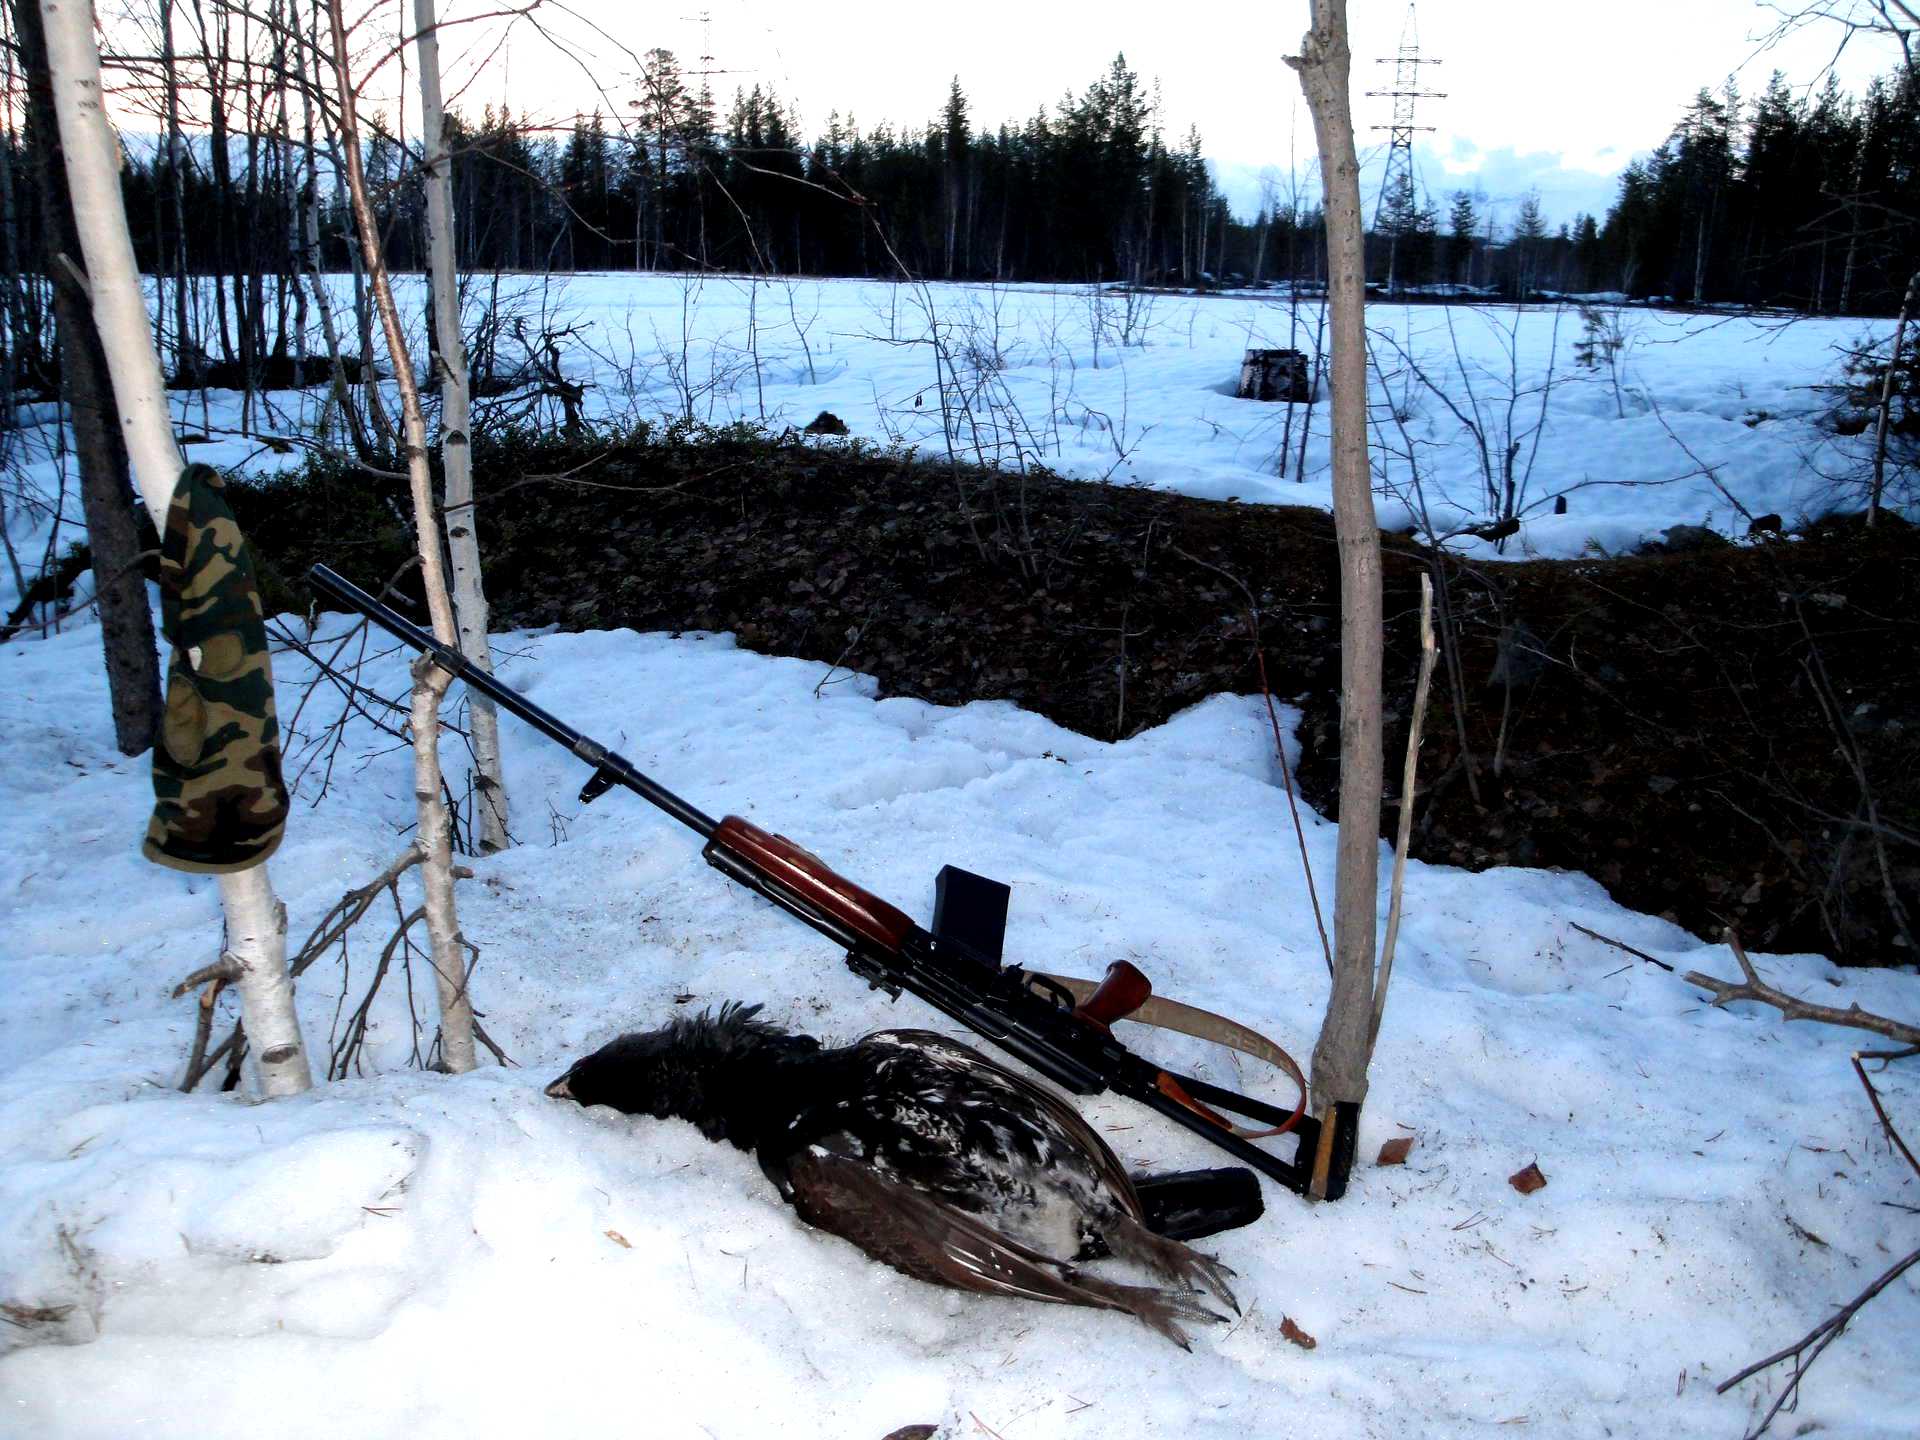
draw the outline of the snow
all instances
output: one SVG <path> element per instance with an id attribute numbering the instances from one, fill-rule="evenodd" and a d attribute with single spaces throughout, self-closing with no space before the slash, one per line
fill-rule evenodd
<path id="1" fill-rule="evenodd" d="M 501 374 L 526 364 L 525 338 L 565 329 L 563 366 L 586 390 L 588 419 L 766 423 L 778 431 L 830 409 L 860 438 L 944 459 L 950 439 L 960 458 L 1049 467 L 1063 474 L 1150 486 L 1215 500 L 1331 506 L 1326 406 L 1315 406 L 1299 477 L 1300 418 L 1286 406 L 1233 398 L 1245 348 L 1316 348 L 1320 302 L 1273 293 L 1127 295 L 1090 287 L 883 284 L 869 281 L 585 274 L 470 278 L 466 297 L 470 335 L 487 312 L 507 317 L 498 341 Z M 1789 521 L 1863 503 L 1838 477 L 1858 473 L 1861 444 L 1822 429 L 1845 352 L 1888 338 L 1892 322 L 1724 315 L 1620 307 L 1618 371 L 1574 362 L 1582 327 L 1578 304 L 1438 306 L 1370 304 L 1375 360 L 1373 421 L 1382 524 L 1445 533 L 1492 518 L 1482 455 L 1500 480 L 1500 457 L 1518 441 L 1522 530 L 1499 552 L 1508 557 L 1627 550 L 1678 523 L 1744 536 L 1748 518 L 1776 512 Z M 319 391 L 260 396 L 250 418 L 234 392 L 173 395 L 190 457 L 231 470 L 262 472 L 299 463 L 298 447 L 277 454 L 261 437 L 313 434 L 322 400 Z M 60 493 L 54 426 L 45 422 L 21 439 L 22 478 L 50 498 Z M 47 514 L 10 501 L 6 523 L 29 569 L 49 538 Z M 555 428 L 558 411 L 510 395 L 475 409 Z M 423 357 L 422 285 L 402 276 L 397 287 Z M 1453 548 L 1493 559 L 1491 544 L 1462 535 Z M 11 609 L 19 586 L 0 575 L 0 603 Z M 336 300 L 349 307 L 351 289 L 339 279 Z"/>
<path id="2" fill-rule="evenodd" d="M 217 887 L 141 861 L 148 773 L 114 752 L 92 617 L 0 645 L 0 990 L 0 1433 L 55 1437 L 228 1434 L 422 1436 L 612 1433 L 878 1436 L 919 1421 L 955 1436 L 1471 1435 L 1522 1422 L 1572 1436 L 1735 1436 L 1775 1391 L 1777 1374 L 1717 1398 L 1719 1380 L 1804 1332 L 1912 1247 L 1920 1185 L 1881 1138 L 1847 1059 L 1864 1037 L 1740 1007 L 1718 1012 L 1679 979 L 1580 934 L 1578 923 L 1688 969 L 1734 974 L 1727 951 L 1616 905 L 1581 874 L 1409 866 L 1400 952 L 1349 1197 L 1317 1208 L 1269 1186 L 1265 1220 L 1207 1243 L 1234 1269 L 1247 1314 L 1181 1353 L 1124 1316 L 962 1296 L 913 1283 L 795 1220 L 746 1154 L 705 1143 L 690 1126 L 582 1110 L 540 1092 L 574 1057 L 687 1006 L 764 1001 L 768 1018 L 840 1043 L 883 1025 L 951 1026 L 910 999 L 889 1006 L 812 934 L 702 866 L 694 838 L 623 791 L 581 807 L 582 766 L 515 723 L 503 735 L 520 845 L 472 865 L 459 897 L 484 1024 L 517 1063 L 450 1079 L 412 1065 L 431 1038 L 431 986 L 420 964 L 384 984 L 357 1072 L 289 1102 L 176 1091 L 196 1008 L 170 987 L 214 956 Z M 1165 994 L 1234 1016 L 1307 1057 L 1328 988 L 1260 699 L 1218 696 L 1122 744 L 1097 743 L 1000 702 L 947 709 L 876 693 L 866 677 L 739 651 L 728 636 L 591 632 L 497 636 L 501 677 L 712 813 L 748 816 L 925 919 L 937 868 L 950 862 L 1014 884 L 1007 952 L 1033 968 L 1089 976 L 1126 957 Z M 1245 503 L 1328 503 L 1324 406 L 1315 410 L 1303 481 L 1274 473 L 1288 408 L 1231 398 L 1244 347 L 1312 344 L 1318 310 L 1265 296 L 1155 297 L 1129 324 L 1125 297 L 1068 289 L 590 276 L 499 282 L 524 311 L 579 327 L 567 361 L 598 418 L 804 423 L 827 408 L 867 440 L 945 454 L 934 332 L 982 399 L 954 439 L 963 452 Z M 1438 530 L 1487 516 L 1470 416 L 1497 450 L 1530 432 L 1553 374 L 1513 555 L 1625 549 L 1682 522 L 1743 534 L 1740 505 L 1793 518 L 1834 504 L 1835 441 L 1819 427 L 1838 353 L 1888 326 L 1622 311 L 1621 381 L 1574 366 L 1575 310 L 1374 305 L 1382 520 L 1409 524 L 1422 497 Z M 319 742 L 342 702 L 323 685 L 288 740 L 296 810 L 272 870 L 298 940 L 405 845 L 414 812 L 407 755 L 359 719 L 330 763 Z M 1909 1360 L 1920 1292 L 1913 1271 L 1878 1298 L 1811 1372 L 1794 1427 L 1854 1438 L 1920 1434 L 1920 1382 Z M 312 430 L 316 396 L 266 396 L 246 438 L 237 395 L 174 397 L 195 458 L 258 474 L 289 463 L 256 437 Z M 394 917 L 385 902 L 300 982 L 301 1023 L 321 1066 L 365 989 Z M 1912 975 L 1761 955 L 1762 971 L 1793 992 L 1911 1017 Z M 1079 1103 L 1132 1167 L 1213 1165 L 1217 1153 L 1130 1103 L 1102 1096 Z M 1126 1037 L 1172 1065 L 1290 1104 L 1288 1086 L 1179 1036 Z M 18 439 L 16 479 L 59 493 L 58 415 L 41 406 Z M 11 491 L 6 523 L 26 563 L 71 536 Z M 276 658 L 284 723 L 316 671 L 291 651 Z M 1336 830 L 1307 811 L 1306 845 L 1329 894 Z M 1877 1080 L 1912 1132 L 1916 1083 L 1897 1070 Z M 400 693 L 402 656 L 370 659 L 368 683 Z M 1370 1163 L 1384 1140 L 1417 1137 L 1404 1168 Z M 1522 1197 L 1506 1178 L 1536 1160 L 1549 1184 Z M 1311 1353 L 1281 1337 L 1283 1318 L 1319 1338 Z"/>
<path id="3" fill-rule="evenodd" d="M 750 1158 L 691 1128 L 548 1100 L 541 1087 L 586 1050 L 690 1006 L 761 1000 L 769 1018 L 838 1043 L 890 1024 L 952 1029 L 928 1008 L 868 991 L 817 937 L 702 866 L 694 837 L 622 790 L 581 807 L 582 765 L 516 723 L 502 734 L 522 844 L 472 864 L 459 896 L 484 1024 L 518 1064 L 452 1078 L 415 1069 L 405 977 L 392 975 L 375 1004 L 364 1073 L 273 1104 L 175 1090 L 196 1007 L 167 993 L 218 944 L 217 889 L 136 857 L 150 795 L 144 765 L 113 753 L 95 631 L 87 626 L 0 647 L 0 805 L 11 821 L 0 872 L 0 1302 L 49 1315 L 0 1327 L 0 1432 L 15 1436 L 406 1435 L 878 1436 L 917 1421 L 963 1436 L 1472 1435 L 1519 1423 L 1570 1436 L 1733 1437 L 1777 1379 L 1713 1395 L 1733 1369 L 1801 1334 L 1912 1246 L 1920 1185 L 1886 1149 L 1847 1061 L 1860 1035 L 1708 1007 L 1680 980 L 1573 931 L 1576 921 L 1687 969 L 1732 974 L 1728 953 L 1613 903 L 1583 875 L 1409 866 L 1400 953 L 1348 1198 L 1317 1207 L 1270 1186 L 1261 1222 L 1207 1242 L 1234 1270 L 1247 1315 L 1180 1352 L 1125 1316 L 965 1296 L 920 1285 L 797 1223 Z M 724 636 L 597 632 L 499 636 L 501 677 L 714 814 L 743 813 L 925 919 L 938 866 L 951 862 L 1013 883 L 1008 952 L 1033 967 L 1090 976 L 1127 957 L 1165 994 L 1232 1015 L 1307 1056 L 1327 990 L 1261 700 L 1221 695 L 1118 745 L 1088 740 L 1002 702 L 935 708 L 803 661 L 746 654 Z M 299 795 L 273 874 L 298 938 L 404 846 L 413 811 L 407 755 L 357 719 L 330 774 L 310 748 L 341 702 L 316 690 L 289 747 Z M 1838 1437 L 1895 1437 L 1920 1432 L 1920 1380 L 1909 1361 L 1920 1292 L 1910 1271 L 1824 1355 L 1790 1424 Z M 300 982 L 301 1021 L 318 1060 L 364 988 L 393 916 L 378 906 L 352 940 L 350 975 L 330 954 Z M 1079 1103 L 1132 1167 L 1215 1164 L 1205 1144 L 1122 1099 Z M 1791 990 L 1910 1016 L 1911 976 L 1760 955 L 1762 971 Z M 1129 1035 L 1143 1051 L 1281 1102 L 1289 1087 L 1179 1036 Z M 1335 828 L 1307 812 L 1306 842 L 1324 894 L 1332 883 Z M 276 659 L 284 718 L 314 669 L 291 652 Z M 1896 1118 L 1914 1114 L 1915 1082 L 1897 1071 L 1879 1079 Z M 1374 1167 L 1381 1143 L 1418 1137 L 1404 1168 Z M 397 691 L 402 656 L 372 659 L 368 682 Z M 1536 1160 L 1549 1184 L 1523 1198 L 1506 1178 Z M 1283 1317 L 1319 1339 L 1310 1353 L 1281 1338 Z"/>

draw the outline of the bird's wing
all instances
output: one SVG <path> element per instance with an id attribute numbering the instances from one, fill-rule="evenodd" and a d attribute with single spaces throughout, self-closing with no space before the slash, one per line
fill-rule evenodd
<path id="1" fill-rule="evenodd" d="M 1073 1106 L 1051 1090 L 1023 1076 L 973 1048 L 930 1031 L 916 1030 L 884 1031 L 868 1038 L 898 1040 L 937 1056 L 946 1063 L 962 1069 L 984 1070 L 994 1075 L 1054 1121 L 1070 1142 L 1091 1160 L 1098 1176 L 1132 1218 L 1144 1224 L 1145 1212 L 1132 1181 L 1117 1156 Z"/>
<path id="2" fill-rule="evenodd" d="M 1123 1311 L 1130 1307 L 1075 1282 L 1073 1269 L 998 1233 L 980 1221 L 854 1159 L 811 1145 L 790 1158 L 788 1169 L 795 1209 L 806 1222 L 850 1241 L 870 1256 L 916 1279 L 961 1290 Z"/>

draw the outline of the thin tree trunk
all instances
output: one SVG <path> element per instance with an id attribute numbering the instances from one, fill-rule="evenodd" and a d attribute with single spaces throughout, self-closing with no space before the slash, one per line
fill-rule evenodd
<path id="1" fill-rule="evenodd" d="M 415 0 L 423 133 L 423 162 L 432 300 L 440 369 L 442 449 L 449 558 L 461 652 L 488 674 L 492 672 L 487 605 L 483 588 L 471 463 L 468 366 L 463 337 L 453 235 L 452 160 L 446 144 L 434 0 Z M 482 853 L 491 853 L 508 847 L 508 796 L 505 786 L 495 705 L 484 696 L 470 693 L 471 727 Z"/>
<path id="2" fill-rule="evenodd" d="M 1332 989 L 1313 1059 L 1312 1087 L 1322 1128 L 1311 1188 L 1316 1197 L 1329 1193 L 1328 1165 L 1337 1142 L 1335 1106 L 1357 1106 L 1366 1096 L 1373 1000 L 1383 755 L 1381 703 L 1383 658 L 1381 561 L 1367 459 L 1364 303 L 1364 235 L 1349 95 L 1350 57 L 1344 0 L 1312 0 L 1312 29 L 1303 37 L 1302 54 L 1287 61 L 1298 72 L 1313 120 L 1320 155 L 1327 230 L 1329 305 L 1331 309 L 1333 494 L 1341 575 L 1342 629 L 1341 774 Z"/>
<path id="3" fill-rule="evenodd" d="M 127 225 L 119 181 L 120 148 L 107 124 L 90 0 L 41 0 L 54 98 L 96 324 L 110 368 L 123 433 L 148 510 L 163 526 L 184 462 L 172 430 Z M 247 1032 L 258 1067 L 262 1092 L 269 1098 L 308 1090 L 311 1078 L 285 964 L 285 911 L 274 894 L 266 863 L 218 877 L 227 924 L 227 952 L 235 960 Z"/>
<path id="4" fill-rule="evenodd" d="M 194 1 L 207 77 L 210 124 L 210 166 L 213 185 L 213 238 L 211 276 L 221 360 L 231 365 L 236 359 L 233 331 L 229 321 L 227 278 L 233 264 L 234 250 L 230 223 L 232 187 L 226 88 L 229 61 L 228 26 L 224 9 L 218 12 L 218 49 L 201 0 Z"/>
<path id="5" fill-rule="evenodd" d="M 1920 269 L 1910 278 L 1894 333 L 1887 367 L 1883 377 L 1875 428 L 1872 476 L 1866 524 L 1874 525 L 1881 510 L 1885 484 L 1885 469 L 1890 410 L 1906 330 L 1920 292 Z"/>
<path id="6" fill-rule="evenodd" d="M 124 755 L 143 754 L 153 743 L 161 706 L 156 640 L 140 560 L 140 540 L 125 446 L 105 354 L 81 282 L 59 259 L 82 255 L 50 85 L 40 14 L 32 0 L 16 0 L 15 24 L 27 79 L 30 152 L 36 156 L 47 256 L 62 359 L 61 373 L 71 413 L 82 501 L 92 559 L 116 744 Z"/>
<path id="7" fill-rule="evenodd" d="M 0 263 L 7 336 L 5 351 L 6 373 L 0 387 L 7 423 L 13 423 L 17 383 L 31 373 L 31 364 L 38 361 L 37 344 L 32 343 L 32 327 L 28 317 L 29 298 L 19 243 L 21 237 L 13 161 L 16 135 L 12 115 L 0 116 Z M 0 85 L 9 95 L 14 93 L 14 57 L 11 51 L 0 53 Z M 14 563 L 18 590 L 24 598 L 27 582 Z M 4 507 L 0 504 L 0 538 L 4 538 Z M 9 561 L 14 562 L 11 546 L 7 546 Z"/>
<path id="8" fill-rule="evenodd" d="M 339 147 L 372 295 L 381 320 L 401 399 L 403 435 L 424 585 L 434 633 L 443 644 L 457 644 L 457 634 L 439 540 L 439 527 L 428 460 L 428 437 L 408 344 L 394 299 L 361 159 L 356 97 L 349 68 L 348 42 L 341 0 L 327 0 L 339 111 Z M 450 819 L 442 795 L 444 781 L 438 755 L 440 705 L 453 677 L 424 658 L 415 665 L 411 725 L 415 764 L 415 796 L 427 924 L 441 1012 L 441 1051 L 444 1067 L 457 1074 L 475 1068 L 473 1015 L 467 980 L 466 943 L 458 927 L 452 870 Z"/>
<path id="9" fill-rule="evenodd" d="M 0 128 L 0 288 L 0 306 L 7 323 L 0 330 L 0 427 L 11 427 L 16 421 L 16 385 L 21 373 L 19 346 L 24 338 L 24 326 L 18 320 L 24 307 L 19 300 L 20 282 L 19 224 L 16 210 L 12 136 Z M 0 84 L 8 94 L 13 92 L 10 74 L 0 77 Z M 4 532 L 4 499 L 0 497 L 0 532 Z M 24 598 L 26 585 L 22 576 L 19 590 Z"/>
<path id="10" fill-rule="evenodd" d="M 160 0 L 160 16 L 168 165 L 168 185 L 174 229 L 174 249 L 175 371 L 178 376 L 188 377 L 197 387 L 204 383 L 203 351 L 191 333 L 189 317 L 188 272 L 185 207 L 185 149 L 180 130 L 178 77 L 173 35 L 174 0 Z"/>

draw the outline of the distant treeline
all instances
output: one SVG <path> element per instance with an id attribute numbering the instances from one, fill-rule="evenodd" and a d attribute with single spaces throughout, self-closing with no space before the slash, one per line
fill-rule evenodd
<path id="1" fill-rule="evenodd" d="M 1894 313 L 1920 256 L 1920 77 L 1905 68 L 1872 84 L 1862 98 L 1845 96 L 1831 77 L 1816 95 L 1806 97 L 1776 71 L 1758 99 L 1745 101 L 1730 87 L 1718 95 L 1701 90 L 1669 136 L 1647 160 L 1630 163 L 1621 178 L 1617 200 L 1602 220 L 1586 214 L 1555 230 L 1546 225 L 1535 197 L 1524 198 L 1506 235 L 1491 234 L 1475 197 L 1455 192 L 1444 225 L 1436 203 L 1407 189 L 1383 204 L 1374 239 L 1376 273 L 1384 273 L 1389 251 L 1398 284 L 1485 283 L 1510 294 L 1538 291 L 1610 291 L 1689 304 L 1776 306 L 1823 314 Z"/>
<path id="2" fill-rule="evenodd" d="M 737 92 L 727 110 L 664 49 L 646 54 L 635 100 L 617 128 L 596 115 L 556 134 L 499 110 L 453 120 L 459 264 L 471 270 L 746 270 L 767 273 L 1012 281 L 1109 281 L 1182 286 L 1322 280 L 1325 244 L 1315 177 L 1273 177 L 1254 216 L 1235 216 L 1214 181 L 1196 130 L 1170 144 L 1154 94 L 1120 56 L 1095 81 L 1019 124 L 979 129 L 958 78 L 928 124 L 866 128 L 836 112 L 807 140 L 792 103 L 760 87 Z M 1757 100 L 1702 91 L 1649 159 L 1629 165 L 1609 213 L 1550 226 L 1535 195 L 1494 202 L 1462 191 L 1437 198 L 1414 184 L 1370 201 L 1370 278 L 1393 289 L 1466 287 L 1486 295 L 1611 291 L 1684 303 L 1782 306 L 1824 314 L 1886 314 L 1897 308 L 1920 238 L 1920 83 L 1905 69 L 1851 97 L 1831 81 L 1809 97 L 1776 74 Z M 202 53 L 165 89 L 164 136 L 132 144 L 123 180 L 142 267 L 173 282 L 161 335 L 190 379 L 232 366 L 257 379 L 310 319 L 301 274 L 357 266 L 332 132 L 310 89 L 252 78 L 291 75 L 283 32 L 266 32 L 271 48 L 248 65 Z M 53 363 L 44 318 L 46 235 L 38 131 L 31 118 L 0 138 L 0 236 L 13 364 L 0 372 L 30 383 Z M 412 152 L 377 125 L 365 156 L 391 264 L 410 270 L 423 264 L 423 206 Z M 225 281 L 187 302 L 188 276 Z"/>
<path id="3" fill-rule="evenodd" d="M 758 270 L 772 273 L 1003 280 L 1117 280 L 1191 284 L 1228 270 L 1273 272 L 1274 259 L 1260 256 L 1261 227 L 1235 218 L 1212 180 L 1197 131 L 1173 148 L 1162 135 L 1151 95 L 1121 56 L 1093 83 L 1020 125 L 975 131 L 967 97 L 956 79 L 936 119 L 921 128 L 862 127 L 835 112 L 817 138 L 805 139 L 793 105 L 761 86 L 738 92 L 723 114 L 705 90 L 691 88 L 671 52 L 654 50 L 623 133 L 597 115 L 560 134 L 535 130 L 522 117 L 488 108 L 480 117 L 454 117 L 452 136 L 460 264 L 472 269 Z M 189 269 L 214 268 L 236 231 L 272 235 L 290 225 L 295 203 L 268 175 L 246 193 L 222 185 L 197 155 L 183 180 Z M 423 261 L 422 205 L 405 148 L 384 136 L 371 141 L 366 162 L 395 268 L 417 268 Z M 170 162 L 158 152 L 132 162 L 125 180 L 142 263 L 171 264 Z M 350 259 L 342 196 L 319 196 L 324 264 L 345 269 Z"/>

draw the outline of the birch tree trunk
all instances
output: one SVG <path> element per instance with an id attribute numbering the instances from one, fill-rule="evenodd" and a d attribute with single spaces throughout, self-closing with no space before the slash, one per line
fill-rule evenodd
<path id="1" fill-rule="evenodd" d="M 339 110 L 339 148 L 373 302 L 382 324 L 402 404 L 402 429 L 424 585 L 434 633 L 446 645 L 458 644 L 439 538 L 439 520 L 432 490 L 425 421 L 408 344 L 397 309 L 365 177 L 342 0 L 328 0 L 327 11 Z M 465 941 L 458 926 L 452 870 L 450 818 L 442 797 L 444 781 L 438 754 L 440 705 L 453 677 L 424 657 L 413 666 L 414 683 L 411 716 L 418 840 L 425 857 L 421 868 L 431 957 L 440 1004 L 442 1063 L 452 1073 L 470 1071 L 475 1065 L 473 1013 L 468 988 Z"/>
<path id="2" fill-rule="evenodd" d="M 96 326 L 105 349 L 123 433 L 137 482 L 152 515 L 163 529 L 184 461 L 173 434 L 126 220 L 119 178 L 120 147 L 106 120 L 91 0 L 40 0 L 57 114 Z M 286 917 L 264 864 L 219 877 L 228 933 L 228 953 L 236 966 L 245 1024 L 258 1069 L 262 1094 L 270 1098 L 305 1091 L 312 1085 L 307 1052 L 300 1036 L 285 959 Z"/>
<path id="3" fill-rule="evenodd" d="M 82 509 L 91 553 L 116 747 L 128 757 L 145 753 L 155 741 L 161 710 L 161 685 L 153 622 L 141 565 L 140 537 L 111 379 L 83 283 L 58 257 L 81 255 L 55 112 L 37 0 L 13 0 L 15 27 L 26 80 L 26 126 L 41 202 L 44 252 L 58 331 L 62 386 L 70 411 L 81 486 Z"/>
<path id="4" fill-rule="evenodd" d="M 1883 377 L 1876 419 L 1871 484 L 1865 523 L 1872 528 L 1880 513 L 1884 496 L 1887 441 L 1892 397 L 1898 375 L 1903 344 L 1910 317 L 1920 296 L 1920 269 L 1910 277 L 1896 325 L 1886 369 Z"/>
<path id="5" fill-rule="evenodd" d="M 455 255 L 451 158 L 446 145 L 434 0 L 415 0 L 422 114 L 427 237 L 442 400 L 441 431 L 448 550 L 461 653 L 488 674 L 492 674 L 487 605 L 483 589 L 471 464 L 468 367 L 463 337 Z M 508 799 L 501 760 L 497 711 L 491 699 L 469 692 L 481 852 L 491 853 L 508 847 Z"/>
<path id="6" fill-rule="evenodd" d="M 1381 802 L 1384 770 L 1381 709 L 1383 649 L 1381 561 L 1367 458 L 1364 305 L 1364 232 L 1349 96 L 1350 57 L 1344 0 L 1311 0 L 1311 25 L 1298 56 L 1286 61 L 1300 76 L 1318 141 L 1326 216 L 1331 347 L 1333 495 L 1341 580 L 1342 622 L 1341 772 L 1332 990 L 1312 1062 L 1314 1106 L 1323 1127 L 1310 1193 L 1328 1196 L 1328 1166 L 1342 1127 L 1347 1147 L 1367 1085 L 1374 978 Z M 1337 1106 L 1356 1107 L 1337 1118 Z"/>

